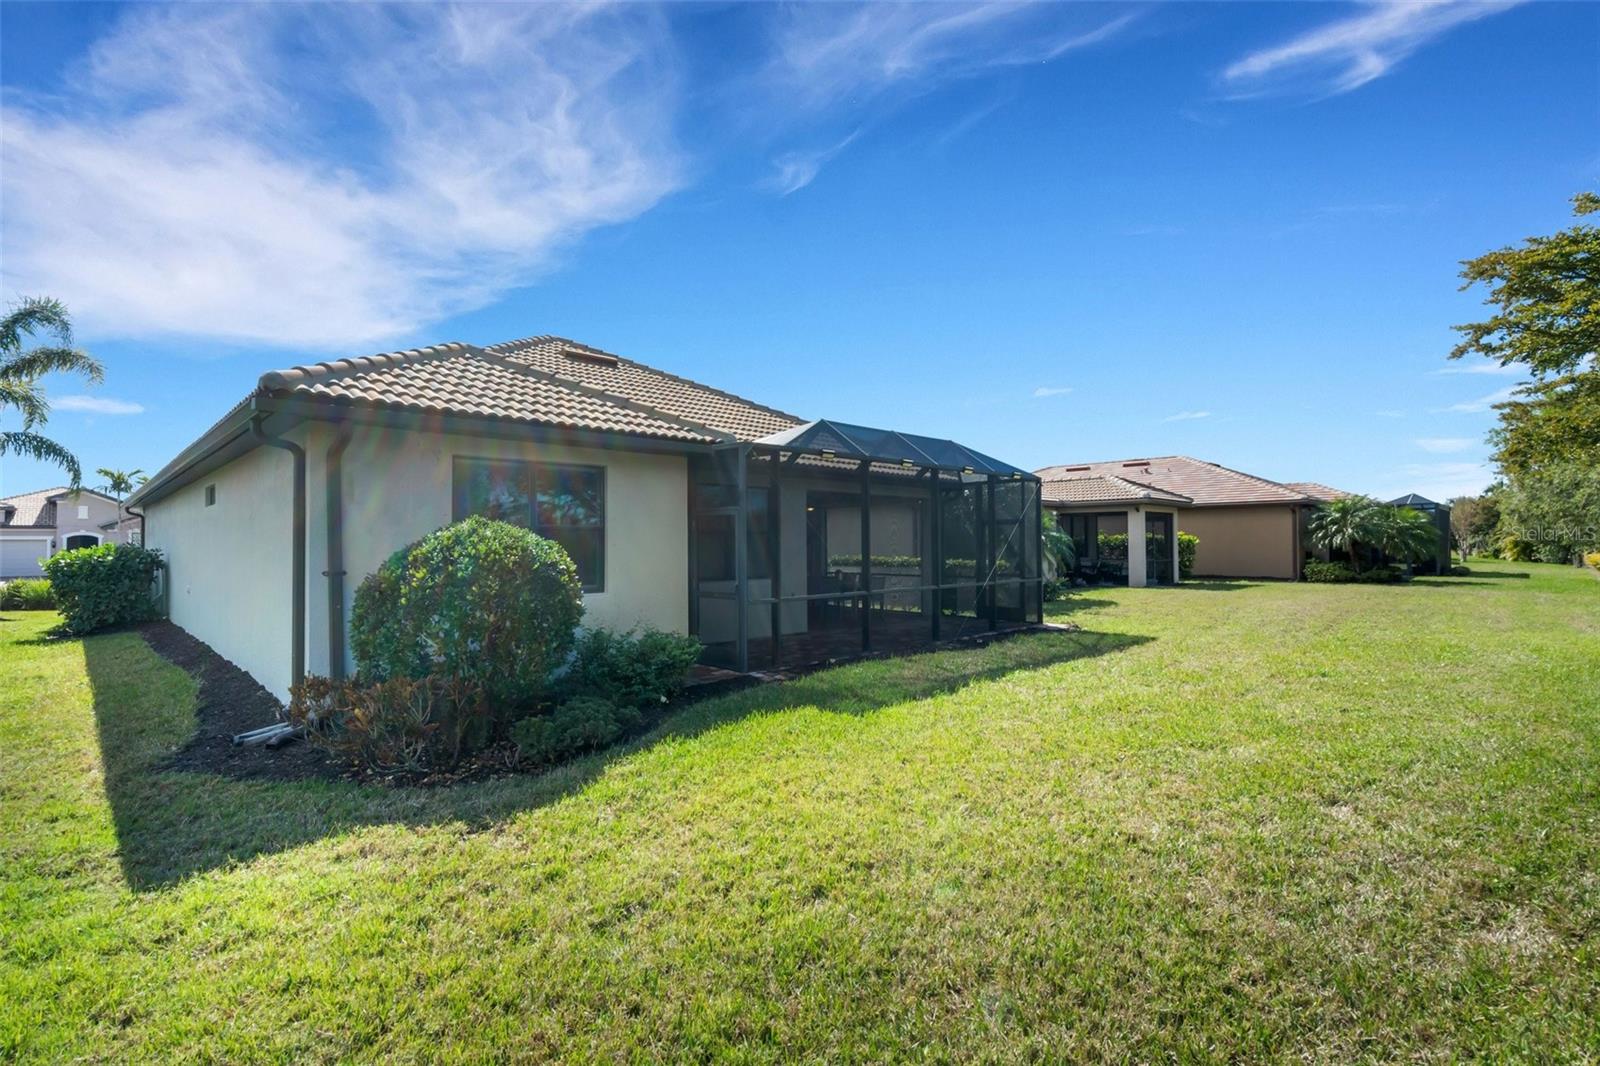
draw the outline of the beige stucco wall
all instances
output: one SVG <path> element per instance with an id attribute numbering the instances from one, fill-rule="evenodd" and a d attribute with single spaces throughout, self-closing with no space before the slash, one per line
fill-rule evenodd
<path id="1" fill-rule="evenodd" d="M 356 586 L 396 550 L 452 521 L 452 462 L 456 455 L 597 466 L 605 469 L 605 543 L 604 590 L 584 594 L 584 625 L 621 629 L 642 625 L 686 633 L 688 621 L 687 460 L 681 456 L 563 446 L 458 435 L 362 427 L 355 432 L 344 456 L 343 486 L 347 619 Z M 308 493 L 311 499 L 310 560 L 312 590 L 307 603 L 313 637 L 306 651 L 309 671 L 327 672 L 327 608 L 325 516 L 322 504 L 328 431 L 320 426 L 312 441 Z"/>
<path id="2" fill-rule="evenodd" d="M 161 551 L 168 561 L 168 599 L 171 620 L 250 674 L 281 699 L 286 699 L 291 679 L 291 591 L 290 582 L 292 458 L 282 449 L 261 447 L 145 508 L 148 546 Z M 204 506 L 204 492 L 207 485 L 216 485 L 215 506 Z"/>
<path id="3" fill-rule="evenodd" d="M 356 587 L 395 550 L 451 522 L 453 458 L 458 455 L 599 466 L 606 470 L 605 590 L 584 594 L 584 624 L 624 629 L 639 624 L 681 632 L 687 630 L 687 465 L 684 457 L 548 445 L 457 435 L 360 427 L 354 433 L 344 456 L 343 488 L 345 571 L 344 619 L 348 619 Z M 291 677 L 291 586 L 292 458 L 282 449 L 260 447 L 147 508 L 149 545 L 165 552 L 171 569 L 171 620 L 247 671 L 282 700 L 287 698 Z M 306 669 L 328 674 L 328 568 L 326 525 L 326 454 L 332 435 L 329 426 L 300 426 L 288 435 L 307 450 Z M 203 507 L 204 486 L 217 485 L 217 505 Z M 346 670 L 354 669 L 346 641 Z"/>
<path id="4" fill-rule="evenodd" d="M 1199 537 L 1194 571 L 1198 577 L 1256 577 L 1290 579 L 1297 577 L 1300 555 L 1294 507 L 1272 505 L 1244 507 L 1187 508 L 1179 513 L 1179 529 Z"/>

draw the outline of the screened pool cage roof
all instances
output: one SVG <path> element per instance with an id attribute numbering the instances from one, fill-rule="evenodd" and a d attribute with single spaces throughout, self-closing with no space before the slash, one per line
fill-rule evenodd
<path id="1" fill-rule="evenodd" d="M 757 447 L 836 459 L 855 460 L 899 466 L 911 466 L 966 474 L 1035 480 L 1033 474 L 949 440 L 826 420 L 815 420 L 760 438 L 753 443 Z"/>

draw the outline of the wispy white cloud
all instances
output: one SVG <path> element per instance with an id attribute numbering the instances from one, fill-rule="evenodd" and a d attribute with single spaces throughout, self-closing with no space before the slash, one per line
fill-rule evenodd
<path id="1" fill-rule="evenodd" d="M 1304 92 L 1326 96 L 1352 91 L 1381 77 L 1427 43 L 1456 27 L 1501 12 L 1520 0 L 1441 0 L 1425 3 L 1412 0 L 1387 0 L 1363 6 L 1356 14 L 1329 22 L 1280 44 L 1254 51 L 1231 64 L 1222 73 L 1223 82 L 1238 96 L 1253 96 L 1281 92 Z"/>
<path id="2" fill-rule="evenodd" d="M 813 150 L 798 150 L 784 153 L 776 158 L 773 163 L 774 170 L 767 182 L 767 187 L 781 195 L 787 196 L 803 188 L 812 182 L 825 164 L 855 140 L 859 133 L 859 129 L 829 147 Z"/>
<path id="3" fill-rule="evenodd" d="M 682 171 L 669 134 L 676 82 L 669 36 L 657 11 L 633 6 L 484 5 L 467 7 L 239 5 L 207 8 L 133 8 L 93 50 L 66 99 L 9 98 L 0 119 L 7 227 L 2 286 L 10 292 L 48 292 L 66 299 L 84 325 L 115 335 L 186 335 L 290 346 L 378 345 L 534 279 L 570 241 L 595 227 L 633 218 L 679 186 Z"/>
<path id="4" fill-rule="evenodd" d="M 1495 469 L 1488 463 L 1449 461 L 1405 464 L 1387 473 L 1378 496 L 1384 499 L 1395 498 L 1409 492 L 1416 492 L 1431 499 L 1443 502 L 1457 496 L 1478 494 L 1496 479 Z"/>
<path id="5" fill-rule="evenodd" d="M 139 403 L 110 398 L 85 395 L 67 395 L 50 400 L 52 410 L 108 415 L 134 415 L 143 413 L 146 409 Z"/>
<path id="6" fill-rule="evenodd" d="M 1073 391 L 1072 387 L 1039 386 L 1033 390 L 1032 395 L 1035 398 L 1046 398 L 1059 396 L 1068 394 Z"/>
<path id="7" fill-rule="evenodd" d="M 787 11 L 775 34 L 775 53 L 769 75 L 773 82 L 811 107 L 820 108 L 932 77 L 942 80 L 970 76 L 993 68 L 1047 62 L 1072 51 L 1108 41 L 1138 17 L 1132 12 L 1110 17 L 1101 9 L 1069 10 L 1073 5 L 1018 2 L 991 3 L 887 3 L 795 5 Z"/>
<path id="8" fill-rule="evenodd" d="M 1494 362 L 1479 362 L 1475 363 L 1458 363 L 1435 370 L 1433 373 L 1437 375 L 1481 375 L 1514 376 L 1526 373 L 1523 369 L 1515 364 L 1502 365 Z"/>
<path id="9" fill-rule="evenodd" d="M 1448 413 L 1478 413 L 1491 410 L 1495 404 L 1504 402 L 1512 398 L 1518 391 L 1518 386 L 1510 386 L 1485 395 L 1478 398 L 1449 405 L 1435 410 Z"/>
<path id="10" fill-rule="evenodd" d="M 1470 438 L 1435 438 L 1417 438 L 1414 443 L 1422 450 L 1438 454 L 1444 454 L 1465 451 L 1480 442 Z"/>
<path id="11" fill-rule="evenodd" d="M 1167 423 L 1202 419 L 1210 417 L 1211 412 L 1203 410 L 1182 411 L 1166 417 L 1162 421 Z"/>
<path id="12" fill-rule="evenodd" d="M 1138 12 L 1108 13 L 1104 7 L 1014 0 L 1007 2 L 949 3 L 839 3 L 797 4 L 782 9 L 774 25 L 771 57 L 755 80 L 756 94 L 765 101 L 759 109 L 763 123 L 796 128 L 849 121 L 859 127 L 899 100 L 960 80 L 1007 68 L 1052 61 L 1072 51 L 1113 40 L 1138 18 Z M 854 135 L 826 151 L 804 150 L 781 153 L 774 162 L 777 173 L 769 185 L 784 195 L 808 183 L 822 166 L 848 144 Z M 959 137 L 1000 106 L 996 102 L 969 113 L 940 138 L 943 142 Z"/>

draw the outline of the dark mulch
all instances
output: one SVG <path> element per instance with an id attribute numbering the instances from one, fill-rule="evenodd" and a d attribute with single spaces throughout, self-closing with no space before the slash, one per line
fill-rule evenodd
<path id="1" fill-rule="evenodd" d="M 515 745 L 502 741 L 466 757 L 453 769 L 420 773 L 382 773 L 338 764 L 301 738 L 277 748 L 233 745 L 232 736 L 285 719 L 283 705 L 247 673 L 180 628 L 168 622 L 152 622 L 136 629 L 157 654 L 199 680 L 196 736 L 167 762 L 164 768 L 246 779 L 301 780 L 315 778 L 407 787 L 433 787 L 488 780 L 518 773 L 541 772 L 549 767 L 529 767 L 517 764 Z M 644 732 L 681 707 L 767 681 L 798 677 L 835 665 L 839 662 L 822 661 L 772 674 L 741 675 L 727 671 L 698 669 L 691 686 L 654 714 Z M 1030 632 L 1077 630 L 1073 623 L 1049 623 L 951 640 L 924 650 L 981 647 Z M 890 657 L 895 653 L 880 652 L 843 661 Z"/>
<path id="2" fill-rule="evenodd" d="M 195 737 L 168 761 L 165 768 L 194 772 L 213 773 L 234 778 L 296 780 L 311 778 L 339 779 L 346 776 L 343 769 L 329 762 L 320 752 L 298 739 L 275 750 L 259 746 L 235 746 L 231 736 L 283 720 L 283 705 L 250 675 L 171 622 L 153 622 L 137 629 L 150 647 L 164 659 L 185 670 L 199 681 L 197 708 L 198 729 Z"/>

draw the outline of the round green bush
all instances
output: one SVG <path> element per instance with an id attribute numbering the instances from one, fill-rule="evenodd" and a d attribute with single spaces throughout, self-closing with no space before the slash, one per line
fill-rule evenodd
<path id="1" fill-rule="evenodd" d="M 488 697 L 498 720 L 512 719 L 542 702 L 551 671 L 568 657 L 582 612 L 581 588 L 574 564 L 560 545 L 511 524 L 474 516 L 437 531 L 395 553 L 357 588 L 351 619 L 351 647 L 362 676 L 371 680 L 439 675 L 477 682 Z"/>

